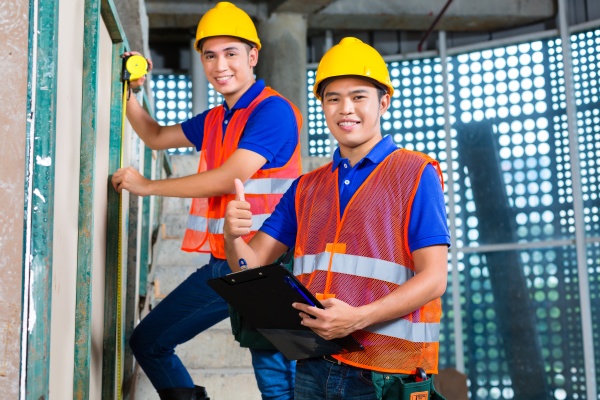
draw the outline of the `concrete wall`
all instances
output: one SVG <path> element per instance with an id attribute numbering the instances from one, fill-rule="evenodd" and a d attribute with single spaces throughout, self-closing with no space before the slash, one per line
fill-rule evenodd
<path id="1" fill-rule="evenodd" d="M 0 303 L 0 391 L 2 399 L 17 399 L 19 391 L 20 348 L 22 275 L 24 194 L 24 178 L 26 123 L 28 44 L 28 26 L 29 2 L 25 0 L 6 0 L 0 8 L 0 67 L 3 78 L 0 87 L 0 144 L 0 202 L 1 206 L 0 219 Z"/>
<path id="2" fill-rule="evenodd" d="M 50 357 L 50 376 L 49 389 L 50 399 L 72 399 L 73 395 L 75 315 L 77 264 L 79 189 L 82 100 L 84 9 L 83 2 L 71 4 L 59 2 L 58 41 L 56 132 L 55 187 L 54 209 L 55 221 L 61 221 L 54 223 L 52 294 Z"/>

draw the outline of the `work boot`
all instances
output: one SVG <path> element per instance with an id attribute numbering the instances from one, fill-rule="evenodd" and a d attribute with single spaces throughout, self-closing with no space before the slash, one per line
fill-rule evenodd
<path id="1" fill-rule="evenodd" d="M 210 400 L 210 399 L 205 388 L 201 386 L 197 386 L 196 384 L 195 389 L 196 400 Z"/>
<path id="2" fill-rule="evenodd" d="M 164 389 L 158 391 L 158 394 L 161 400 L 197 400 L 196 394 L 197 388 L 168 388 Z"/>

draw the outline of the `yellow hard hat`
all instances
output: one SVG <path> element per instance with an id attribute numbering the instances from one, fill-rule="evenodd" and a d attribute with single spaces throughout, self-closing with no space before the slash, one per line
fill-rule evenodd
<path id="1" fill-rule="evenodd" d="M 204 14 L 197 27 L 195 46 L 196 50 L 200 52 L 199 46 L 199 42 L 204 39 L 217 36 L 228 36 L 240 38 L 255 45 L 259 51 L 261 46 L 254 23 L 246 12 L 229 2 L 219 2 L 211 9 Z"/>
<path id="2" fill-rule="evenodd" d="M 387 93 L 391 96 L 394 91 L 389 75 L 386 63 L 380 54 L 372 47 L 353 37 L 344 37 L 339 44 L 334 46 L 325 53 L 320 62 L 317 69 L 315 83 L 313 87 L 313 93 L 321 101 L 319 86 L 325 79 L 342 76 L 352 76 L 365 77 L 375 81 L 387 89 Z"/>

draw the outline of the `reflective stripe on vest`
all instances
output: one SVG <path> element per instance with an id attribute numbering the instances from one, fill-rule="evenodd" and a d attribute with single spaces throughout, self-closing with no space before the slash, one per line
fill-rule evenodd
<path id="1" fill-rule="evenodd" d="M 344 213 L 340 219 L 338 173 L 331 168 L 331 163 L 306 174 L 300 179 L 296 193 L 296 205 L 298 232 L 295 248 L 294 274 L 313 293 L 330 294 L 354 307 L 366 305 L 388 295 L 414 276 L 414 264 L 408 243 L 408 228 L 412 203 L 424 168 L 429 164 L 433 165 L 441 176 L 437 162 L 423 154 L 406 150 L 397 150 L 380 163 L 350 199 Z M 428 373 L 437 373 L 438 363 L 441 301 L 438 297 L 413 312 L 396 319 L 373 325 L 352 334 L 366 348 L 362 351 L 334 355 L 339 360 L 353 366 L 388 373 L 414 373 L 415 367 L 421 367 Z"/>
<path id="2" fill-rule="evenodd" d="M 245 194 L 284 194 L 291 185 L 296 178 L 289 179 L 279 178 L 264 178 L 262 179 L 251 179 L 247 180 L 244 184 L 244 190 Z"/>
<path id="3" fill-rule="evenodd" d="M 399 264 L 387 261 L 366 257 L 344 254 L 333 254 L 334 261 L 332 265 L 331 272 L 344 273 L 393 283 L 400 285 L 404 283 L 414 275 L 413 271 Z M 327 271 L 331 255 L 329 252 L 323 252 L 316 255 L 305 255 L 294 259 L 294 275 L 309 274 L 316 270 Z"/>
<path id="4" fill-rule="evenodd" d="M 224 218 L 216 219 L 208 219 L 204 217 L 200 216 L 193 215 L 189 215 L 186 227 L 188 229 L 196 231 L 207 231 L 213 234 L 224 234 Z M 264 222 L 271 214 L 263 214 L 259 215 L 252 215 L 252 227 L 260 227 Z"/>

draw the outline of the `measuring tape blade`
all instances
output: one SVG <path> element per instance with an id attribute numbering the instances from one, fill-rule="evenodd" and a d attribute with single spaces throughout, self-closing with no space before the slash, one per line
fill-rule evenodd
<path id="1" fill-rule="evenodd" d="M 117 400 L 122 400 L 122 387 L 123 369 L 122 365 L 123 361 L 123 327 L 122 297 L 123 289 L 123 246 L 122 242 L 123 238 L 123 194 L 119 193 L 118 216 L 118 241 L 117 292 L 117 304 L 116 317 L 117 321 L 116 334 L 116 344 L 117 348 L 116 363 L 117 371 L 116 382 Z M 128 81 L 125 79 L 123 86 L 122 113 L 121 135 L 120 168 L 123 167 L 125 131 L 126 113 L 126 106 L 128 94 Z"/>
<path id="2" fill-rule="evenodd" d="M 119 193 L 118 226 L 118 252 L 117 285 L 117 317 L 116 337 L 117 353 L 116 358 L 117 366 L 116 380 L 117 400 L 122 400 L 123 358 L 123 292 L 123 208 L 123 194 Z M 126 109 L 129 93 L 129 82 L 136 80 L 147 74 L 148 64 L 147 60 L 141 55 L 131 55 L 123 59 L 121 79 L 123 83 L 122 112 L 121 135 L 120 168 L 123 168 L 126 116 Z"/>

